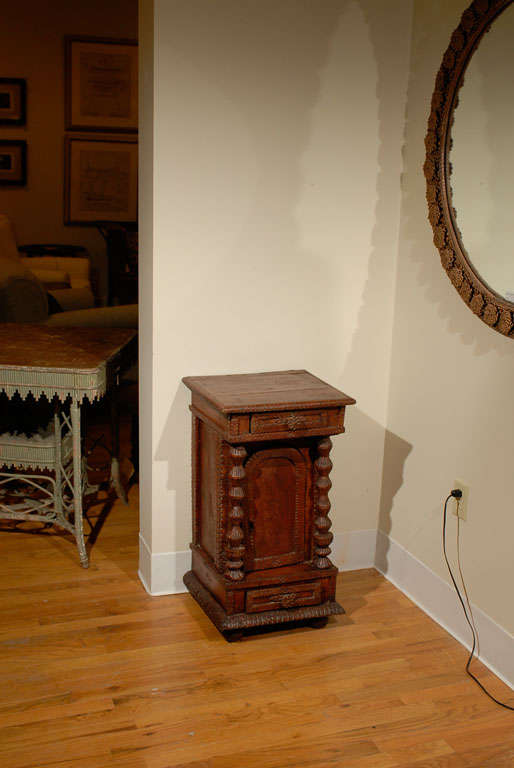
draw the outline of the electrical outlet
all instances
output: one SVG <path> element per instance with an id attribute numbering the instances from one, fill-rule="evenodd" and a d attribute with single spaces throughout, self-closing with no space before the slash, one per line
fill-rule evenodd
<path id="1" fill-rule="evenodd" d="M 454 483 L 453 488 L 462 490 L 462 496 L 460 499 L 456 499 L 453 508 L 453 514 L 457 517 L 464 521 L 467 521 L 469 493 L 469 487 L 461 480 L 457 479 Z"/>

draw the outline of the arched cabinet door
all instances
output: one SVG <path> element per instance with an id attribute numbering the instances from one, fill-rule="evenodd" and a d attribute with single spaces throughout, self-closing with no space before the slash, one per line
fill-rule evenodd
<path id="1" fill-rule="evenodd" d="M 305 458 L 300 451 L 289 447 L 278 447 L 257 451 L 248 461 L 245 468 L 247 479 L 246 555 L 245 569 L 249 571 L 271 568 L 294 564 L 304 560 L 306 551 L 305 531 L 306 513 L 307 471 Z"/>

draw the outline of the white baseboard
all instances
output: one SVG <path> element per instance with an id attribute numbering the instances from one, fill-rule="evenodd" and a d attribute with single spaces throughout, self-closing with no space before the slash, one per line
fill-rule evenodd
<path id="1" fill-rule="evenodd" d="M 454 589 L 438 575 L 391 538 L 381 531 L 377 531 L 375 566 L 385 577 L 470 651 L 470 632 Z M 473 613 L 480 640 L 480 659 L 491 671 L 511 688 L 514 689 L 514 637 L 477 607 L 472 605 Z"/>
<path id="2" fill-rule="evenodd" d="M 334 538 L 331 546 L 332 552 L 330 556 L 333 563 L 338 567 L 340 571 L 358 570 L 368 568 L 374 568 L 376 543 L 376 537 L 377 533 L 376 529 L 370 529 L 368 530 L 350 531 L 334 534 Z"/>
<path id="3" fill-rule="evenodd" d="M 182 580 L 184 575 L 191 567 L 191 554 L 189 550 L 183 551 L 152 554 L 141 533 L 139 539 L 139 577 L 147 592 L 153 596 L 181 593 L 186 590 Z M 334 536 L 331 559 L 340 570 L 355 570 L 374 567 L 374 560 L 376 540 L 376 530 L 369 530 L 345 532 Z"/>
<path id="4" fill-rule="evenodd" d="M 182 580 L 184 575 L 191 567 L 191 550 L 174 552 L 158 553 L 152 553 L 141 534 L 139 534 L 139 569 L 138 574 L 141 581 L 146 590 L 150 595 L 155 596 L 183 593 L 187 590 Z"/>
<path id="5" fill-rule="evenodd" d="M 453 588 L 437 574 L 383 532 L 371 529 L 334 534 L 331 559 L 340 570 L 356 570 L 374 567 L 432 618 L 467 648 L 470 649 L 470 633 Z M 182 578 L 191 566 L 191 554 L 190 550 L 152 554 L 141 534 L 139 540 L 139 577 L 147 592 L 153 596 L 181 593 L 186 591 Z M 480 641 L 480 660 L 510 687 L 514 690 L 514 638 L 476 606 L 472 606 Z"/>

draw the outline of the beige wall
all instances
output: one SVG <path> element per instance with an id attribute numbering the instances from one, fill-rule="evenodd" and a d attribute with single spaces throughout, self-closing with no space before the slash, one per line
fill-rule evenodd
<path id="1" fill-rule="evenodd" d="M 335 440 L 333 515 L 335 533 L 376 527 L 376 523 L 422 562 L 446 579 L 441 553 L 441 505 L 457 477 L 471 485 L 469 519 L 462 529 L 463 561 L 473 600 L 505 629 L 513 629 L 512 605 L 505 598 L 505 586 L 513 584 L 514 482 L 510 468 L 514 362 L 511 343 L 479 322 L 458 297 L 440 265 L 427 218 L 423 173 L 424 137 L 435 73 L 467 0 L 423 0 L 382 3 L 371 0 L 286 0 L 154 1 L 141 0 L 148 45 L 144 45 L 143 78 L 147 77 L 146 152 L 142 199 L 151 219 L 144 241 L 148 301 L 143 304 L 142 339 L 146 361 L 143 372 L 142 437 L 150 456 L 142 489 L 142 533 L 152 554 L 183 551 L 190 537 L 190 482 L 188 394 L 180 381 L 183 375 L 306 367 L 358 398 L 358 406 L 348 410 L 348 435 Z"/>
<path id="2" fill-rule="evenodd" d="M 424 180 L 421 170 L 424 159 L 424 137 L 434 81 L 444 50 L 466 4 L 467 0 L 416 0 L 414 19 L 406 129 L 405 165 L 403 178 L 400 241 L 391 368 L 391 388 L 380 521 L 381 528 L 443 578 L 447 578 L 441 555 L 441 504 L 458 477 L 470 485 L 469 518 L 462 526 L 463 566 L 473 602 L 508 631 L 514 631 L 513 605 L 510 593 L 514 582 L 514 476 L 512 470 L 512 425 L 514 421 L 514 343 L 488 328 L 463 304 L 440 265 L 427 218 Z"/>
<path id="3" fill-rule="evenodd" d="M 153 179 L 147 174 L 142 199 L 153 193 L 153 240 L 147 231 L 143 258 L 153 261 L 153 306 L 143 305 L 143 344 L 153 365 L 143 370 L 143 390 L 153 395 L 142 400 L 142 440 L 152 449 L 153 463 L 142 489 L 142 532 L 152 554 L 184 550 L 190 539 L 190 427 L 187 391 L 180 382 L 183 375 L 306 368 L 358 398 L 358 406 L 349 410 L 347 435 L 334 440 L 333 530 L 376 529 L 386 417 L 395 267 L 398 249 L 401 154 L 410 34 L 410 1 L 398 0 L 378 4 L 375 0 L 187 0 L 155 0 L 155 48 L 143 47 L 143 75 L 155 67 L 153 118 L 144 117 L 154 139 L 141 163 L 155 162 Z M 152 4 L 142 1 L 142 16 L 152 16 Z M 142 22 L 151 40 L 151 24 Z"/>
<path id="4" fill-rule="evenodd" d="M 2 3 L 0 14 L 0 68 L 2 77 L 21 77 L 27 79 L 27 125 L 20 128 L 0 127 L 0 135 L 5 138 L 24 139 L 28 142 L 28 185 L 22 188 L 0 188 L 0 212 L 7 214 L 13 221 L 19 243 L 51 242 L 73 243 L 87 246 L 94 263 L 105 268 L 105 251 L 103 239 L 95 227 L 70 227 L 63 224 L 64 106 L 64 36 L 68 34 L 137 38 L 137 0 L 52 0 L 46 3 L 39 0 L 20 0 Z"/>

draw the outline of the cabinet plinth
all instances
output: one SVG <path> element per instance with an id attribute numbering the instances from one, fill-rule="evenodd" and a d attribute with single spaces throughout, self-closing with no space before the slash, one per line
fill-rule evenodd
<path id="1" fill-rule="evenodd" d="M 300 620 L 311 620 L 321 626 L 324 618 L 344 611 L 335 599 L 337 569 L 329 559 L 332 539 L 329 502 L 332 436 L 344 432 L 345 407 L 356 401 L 306 371 L 283 371 L 270 373 L 196 377 L 186 377 L 183 381 L 192 392 L 193 428 L 192 432 L 193 510 L 192 568 L 183 579 L 193 596 L 220 631 L 229 632 L 257 626 Z"/>

